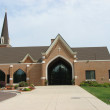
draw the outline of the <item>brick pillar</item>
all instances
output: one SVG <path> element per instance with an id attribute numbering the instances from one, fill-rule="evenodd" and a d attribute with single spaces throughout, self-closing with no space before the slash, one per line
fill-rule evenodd
<path id="1" fill-rule="evenodd" d="M 10 65 L 10 85 L 13 85 L 13 65 Z"/>
<path id="2" fill-rule="evenodd" d="M 41 81 L 41 85 L 44 86 L 45 86 L 45 82 L 46 78 L 45 75 L 46 77 L 45 73 L 46 75 L 45 66 L 45 61 L 42 61 L 42 68 Z"/>
<path id="3" fill-rule="evenodd" d="M 30 83 L 29 70 L 30 65 L 27 65 L 26 70 L 26 74 L 27 72 L 26 77 L 27 75 L 26 80 L 28 84 Z"/>

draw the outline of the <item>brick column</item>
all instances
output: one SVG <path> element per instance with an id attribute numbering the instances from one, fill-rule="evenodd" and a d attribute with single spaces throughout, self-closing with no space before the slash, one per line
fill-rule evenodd
<path id="1" fill-rule="evenodd" d="M 26 80 L 28 84 L 30 83 L 29 70 L 30 65 L 27 65 L 26 68 L 26 74 L 27 72 L 26 77 L 27 75 Z"/>
<path id="2" fill-rule="evenodd" d="M 45 86 L 46 76 L 45 78 L 46 74 L 45 67 L 46 67 L 45 60 L 45 55 L 43 55 L 42 58 L 42 68 L 41 81 L 41 85 L 44 86 Z"/>
<path id="3" fill-rule="evenodd" d="M 13 65 L 10 65 L 10 85 L 13 85 Z"/>

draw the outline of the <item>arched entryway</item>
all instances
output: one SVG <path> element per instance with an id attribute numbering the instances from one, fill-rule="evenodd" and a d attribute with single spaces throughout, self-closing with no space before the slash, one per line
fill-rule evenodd
<path id="1" fill-rule="evenodd" d="M 60 57 L 57 58 L 48 65 L 48 71 L 47 69 L 48 73 L 48 85 L 71 85 L 72 83 L 71 84 L 72 78 L 72 67 L 71 66 L 67 61 Z"/>
<path id="2" fill-rule="evenodd" d="M 26 83 L 26 74 L 23 70 L 19 69 L 14 73 L 13 77 L 14 79 L 15 80 L 12 82 L 16 83 L 20 83 L 18 82 L 25 81 Z"/>
<path id="3" fill-rule="evenodd" d="M 1 69 L 0 72 L 0 81 L 5 81 L 5 74 Z"/>

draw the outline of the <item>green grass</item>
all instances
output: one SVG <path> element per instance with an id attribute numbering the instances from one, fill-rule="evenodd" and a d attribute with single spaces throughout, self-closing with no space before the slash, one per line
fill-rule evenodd
<path id="1" fill-rule="evenodd" d="M 94 87 L 82 86 L 82 88 L 86 90 L 98 98 L 104 102 L 108 104 L 110 104 L 110 86 L 109 88 L 99 87 Z"/>

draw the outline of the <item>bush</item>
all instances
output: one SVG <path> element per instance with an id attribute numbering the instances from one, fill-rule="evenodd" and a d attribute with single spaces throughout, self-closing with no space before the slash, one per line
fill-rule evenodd
<path id="1" fill-rule="evenodd" d="M 30 84 L 30 87 L 35 88 L 34 84 Z"/>
<path id="2" fill-rule="evenodd" d="M 23 81 L 19 83 L 19 87 L 27 87 L 28 85 L 28 83 Z"/>
<path id="3" fill-rule="evenodd" d="M 89 85 L 90 86 L 97 87 L 98 85 L 99 84 L 95 81 L 88 81 Z"/>
<path id="4" fill-rule="evenodd" d="M 48 80 L 45 80 L 45 85 L 49 84 L 48 83 Z"/>
<path id="5" fill-rule="evenodd" d="M 80 86 L 89 86 L 89 85 L 86 81 L 82 81 L 84 82 L 80 83 Z"/>
<path id="6" fill-rule="evenodd" d="M 75 84 L 75 80 L 73 78 L 71 81 L 72 85 Z"/>
<path id="7" fill-rule="evenodd" d="M 95 81 L 82 81 L 84 82 L 80 83 L 80 86 L 90 86 L 97 87 L 98 85 L 99 84 Z"/>
<path id="8" fill-rule="evenodd" d="M 16 90 L 19 86 L 20 85 L 15 85 L 14 87 Z"/>
<path id="9" fill-rule="evenodd" d="M 24 88 L 23 91 L 31 91 L 31 89 L 29 88 Z"/>
<path id="10" fill-rule="evenodd" d="M 84 81 L 80 83 L 80 86 L 86 86 L 99 87 L 107 87 L 105 88 L 110 87 L 110 83 L 106 83 L 100 84 L 95 81 Z"/>
<path id="11" fill-rule="evenodd" d="M 103 85 L 103 87 L 107 87 L 105 88 L 110 87 L 110 84 L 109 83 L 105 83 L 101 85 Z"/>
<path id="12" fill-rule="evenodd" d="M 7 86 L 6 85 L 6 84 L 4 81 L 0 81 L 0 88 Z"/>

